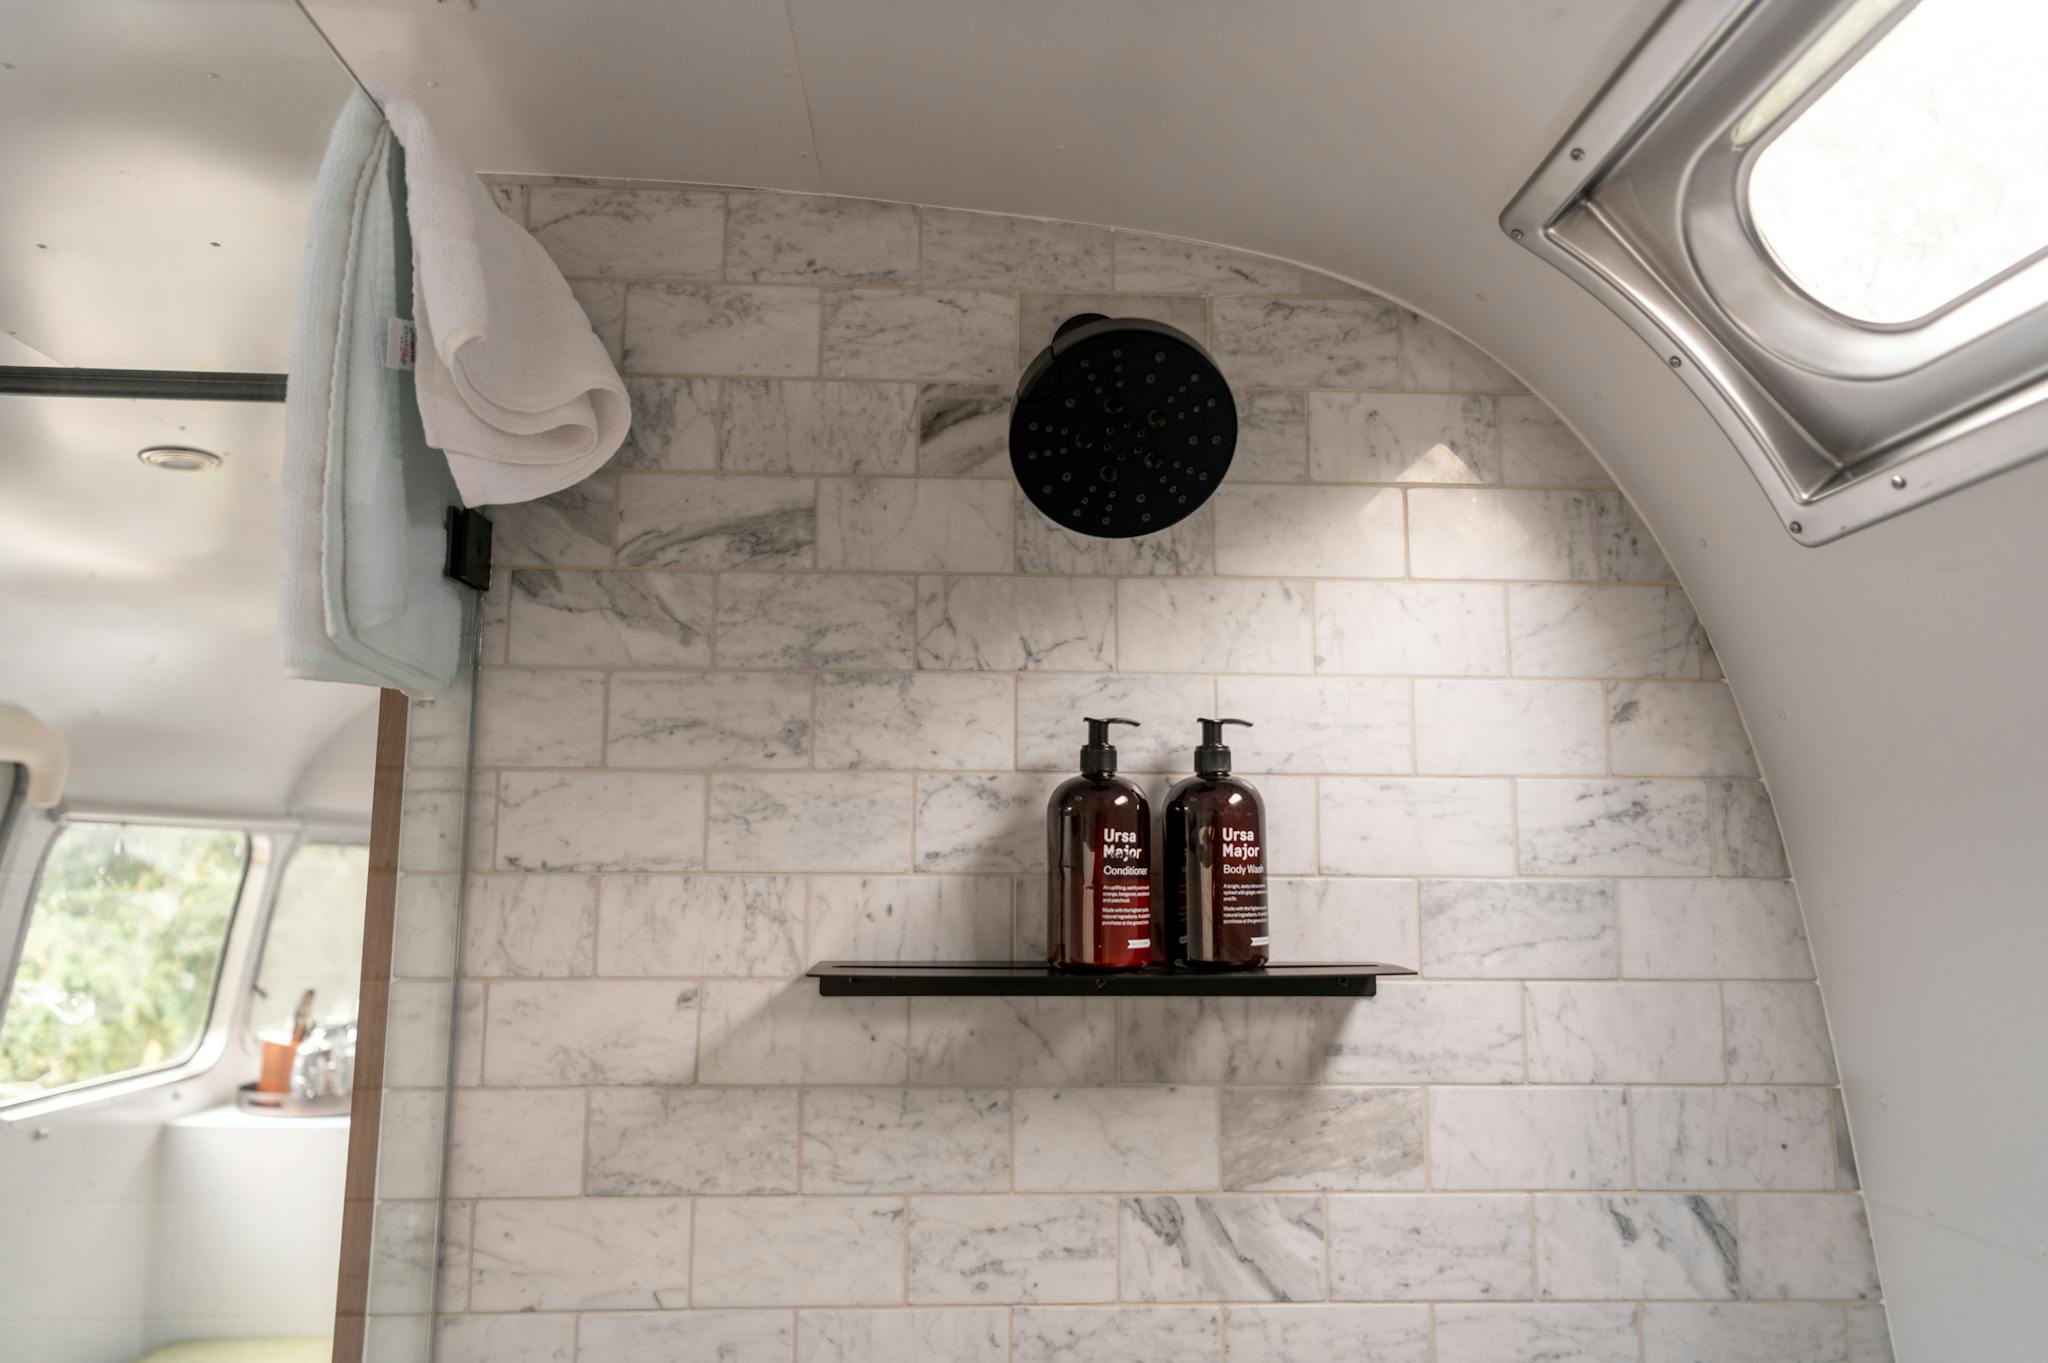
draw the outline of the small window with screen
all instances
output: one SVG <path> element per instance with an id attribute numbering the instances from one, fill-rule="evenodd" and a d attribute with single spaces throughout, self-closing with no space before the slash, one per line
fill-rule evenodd
<path id="1" fill-rule="evenodd" d="M 195 1055 L 207 1031 L 232 922 L 250 859 L 250 839 L 238 830 L 75 821 L 60 829 L 47 851 L 37 882 L 13 979 L 0 1016 L 0 1105 L 96 1081 L 177 1066 Z"/>

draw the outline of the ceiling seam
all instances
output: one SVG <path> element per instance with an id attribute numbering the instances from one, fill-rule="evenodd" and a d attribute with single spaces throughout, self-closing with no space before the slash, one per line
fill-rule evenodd
<path id="1" fill-rule="evenodd" d="M 817 136 L 791 0 L 783 0 L 785 19 L 789 34 L 795 74 L 803 107 L 811 160 L 816 170 L 819 190 L 829 192 L 830 186 L 826 178 Z"/>

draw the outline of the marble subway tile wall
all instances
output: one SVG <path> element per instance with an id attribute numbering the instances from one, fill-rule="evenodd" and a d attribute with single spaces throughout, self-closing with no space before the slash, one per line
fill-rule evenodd
<path id="1" fill-rule="evenodd" d="M 501 192 L 585 296 L 632 389 L 635 430 L 613 466 L 542 502 L 497 508 L 498 571 L 488 606 L 450 1215 L 442 1236 L 444 1359 L 1120 1363 L 1127 1359 L 1487 1363 L 1540 1358 L 1884 1363 L 1882 1305 L 1817 985 L 1770 803 L 1727 687 L 1682 588 L 1604 469 L 1540 401 L 1466 341 L 1386 299 L 1260 256 L 1120 231 L 848 199 L 611 184 L 523 183 Z M 1156 793 L 1186 767 L 1197 715 L 1222 709 L 1257 721 L 1232 739 L 1240 768 L 1267 794 L 1277 954 L 1416 965 L 1375 1000 L 820 999 L 800 972 L 818 958 L 1032 957 L 1042 951 L 1043 802 L 1073 765 L 1084 712 L 1132 715 L 1123 766 Z M 1160 536 L 1110 543 L 1062 532 L 1024 503 L 1007 468 L 1007 400 L 1020 366 L 1076 310 L 1161 317 L 1209 344 L 1237 391 L 1243 435 L 1231 477 L 1209 507 Z M 423 838 L 403 886 L 421 1016 L 452 964 L 423 926 L 450 914 L 454 843 Z M 448 801 L 445 755 L 421 750 L 412 796 Z"/>

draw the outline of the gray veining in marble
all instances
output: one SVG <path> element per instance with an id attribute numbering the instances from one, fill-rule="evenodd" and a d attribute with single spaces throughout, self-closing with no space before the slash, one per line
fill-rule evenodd
<path id="1" fill-rule="evenodd" d="M 1266 1191 L 1376 1191 L 1421 1188 L 1424 1184 L 1424 1131 L 1422 1090 L 1409 1088 L 1263 1087 L 1226 1088 L 1222 1108 L 1223 1184 L 1230 1189 Z"/>
<path id="2" fill-rule="evenodd" d="M 798 1091 L 789 1089 L 639 1087 L 591 1092 L 587 1191 L 593 1197 L 698 1194 L 759 1194 L 796 1192 L 798 1163 Z"/>
<path id="3" fill-rule="evenodd" d="M 1022 1089 L 1014 1093 L 1015 1187 L 1040 1191 L 1205 1190 L 1219 1186 L 1218 1089 L 1198 1087 Z"/>
<path id="4" fill-rule="evenodd" d="M 1330 1205 L 1332 1296 L 1339 1300 L 1400 1301 L 1527 1300 L 1533 1292 L 1529 1197 L 1517 1194 L 1332 1196 Z"/>
<path id="5" fill-rule="evenodd" d="M 1087 740 L 1081 715 L 1115 715 L 1139 719 L 1141 728 L 1117 730 L 1120 770 L 1127 772 L 1175 772 L 1185 769 L 1192 734 L 1199 738 L 1194 718 L 1209 713 L 1214 701 L 1213 683 L 1207 678 L 1118 675 L 1095 677 L 1028 675 L 1017 678 L 1017 765 L 1020 769 L 1068 772 L 1076 766 L 1079 747 Z"/>
<path id="6" fill-rule="evenodd" d="M 708 865 L 718 870 L 907 870 L 910 854 L 910 777 L 853 773 L 804 773 L 780 775 L 722 775 L 711 778 Z"/>
<path id="7" fill-rule="evenodd" d="M 663 672 L 615 672 L 611 677 L 606 756 L 609 766 L 624 768 L 771 768 L 804 766 L 809 755 L 811 732 L 811 677 L 799 673 Z"/>
<path id="8" fill-rule="evenodd" d="M 1526 986 L 1530 1077 L 1535 1082 L 1578 1083 L 1719 1083 L 1725 1077 L 1720 1048 L 1720 994 L 1713 983 L 1531 982 Z"/>
<path id="9" fill-rule="evenodd" d="M 1177 329 L 1201 345 L 1207 337 L 1207 303 L 1203 298 L 1150 296 L 1108 293 L 1028 293 L 1021 296 L 1022 357 L 1027 364 L 1052 342 L 1060 324 L 1072 316 L 1091 314 L 1118 319 L 1139 318 L 1157 321 Z"/>
<path id="10" fill-rule="evenodd" d="M 1706 875 L 1711 869 L 1705 790 L 1699 782 L 1620 779 L 1601 781 L 1525 780 L 1517 784 L 1521 871 L 1526 874 Z"/>
<path id="11" fill-rule="evenodd" d="M 1013 679 L 995 674 L 899 673 L 829 673 L 819 676 L 817 695 L 817 765 L 822 768 L 931 769 L 963 768 L 985 770 L 1010 766 L 1013 755 L 1015 696 Z"/>
<path id="12" fill-rule="evenodd" d="M 1008 1191 L 1010 1170 L 1010 1113 L 1008 1093 L 990 1089 L 877 1088 L 827 1088 L 806 1094 L 803 1118 L 803 1161 L 805 1190 L 820 1193 L 972 1193 Z"/>
<path id="13" fill-rule="evenodd" d="M 967 383 L 932 383 L 923 385 L 919 401 L 917 470 L 927 476 L 1011 478 L 1008 437 L 1012 392 L 1004 385 Z"/>
<path id="14" fill-rule="evenodd" d="M 1466 1088 L 1441 1086 L 1431 1089 L 1429 1145 L 1432 1187 L 1452 1189 L 1624 1189 L 1631 1186 L 1628 1098 L 1621 1088 L 1515 1087 Z"/>
<path id="15" fill-rule="evenodd" d="M 597 881 L 586 876 L 481 875 L 469 878 L 462 963 L 467 978 L 576 976 L 591 974 L 596 923 Z"/>
<path id="16" fill-rule="evenodd" d="M 725 405 L 721 461 L 725 469 L 768 474 L 908 474 L 913 468 L 912 432 L 916 387 L 910 384 L 823 381 L 735 379 L 724 381 Z"/>
<path id="17" fill-rule="evenodd" d="M 909 1260 L 909 1300 L 916 1302 L 1061 1302 L 1112 1301 L 1116 1292 L 1116 1202 L 1106 1197 L 994 1196 L 914 1199 L 910 1205 Z"/>
<path id="18" fill-rule="evenodd" d="M 1614 884 L 1609 881 L 1428 880 L 1420 889 L 1422 968 L 1429 976 L 1479 978 L 1564 978 L 1613 977 L 1617 972 L 1618 931 Z"/>
<path id="19" fill-rule="evenodd" d="M 1523 394 L 1498 397 L 1497 406 L 1503 481 L 1512 485 L 1587 487 L 1606 488 L 1614 485 L 1603 467 L 1570 429 L 1540 398 Z"/>
<path id="20" fill-rule="evenodd" d="M 1477 396 L 1321 392 L 1308 395 L 1310 475 L 1319 482 L 1411 483 L 1491 483 L 1501 481 L 1499 439 L 1494 398 Z"/>
<path id="21" fill-rule="evenodd" d="M 897 379 L 1009 381 L 1017 368 L 1017 301 L 1014 295 L 960 290 L 911 291 L 865 289 L 828 291 L 825 302 L 823 356 L 825 374 L 837 377 Z"/>
<path id="22" fill-rule="evenodd" d="M 1762 783 L 1753 781 L 1717 781 L 1708 786 L 1715 846 L 1715 873 L 1726 876 L 1782 879 L 1790 875 L 1789 864 L 1768 792 Z"/>
<path id="23" fill-rule="evenodd" d="M 475 760 L 478 766 L 590 767 L 600 764 L 603 673 L 486 669 L 478 679 Z"/>
<path id="24" fill-rule="evenodd" d="M 625 379 L 631 410 L 629 431 L 612 463 L 619 469 L 647 471 L 680 471 L 707 470 L 716 466 L 718 453 L 717 420 L 719 383 L 715 380 L 648 377 Z"/>
<path id="25" fill-rule="evenodd" d="M 726 252 L 727 277 L 758 282 L 841 284 L 907 284 L 916 282 L 918 265 L 918 210 L 914 205 L 846 197 L 781 193 L 734 192 L 731 196 Z"/>
<path id="26" fill-rule="evenodd" d="M 1400 1363 L 1431 1363 L 1429 1308 L 1420 1305 L 1308 1306 L 1231 1306 L 1226 1319 L 1227 1356 L 1235 1363 Z"/>
<path id="27" fill-rule="evenodd" d="M 1620 492 L 1595 493 L 1598 508 L 1600 576 L 1604 581 L 1665 582 L 1675 581 L 1675 575 L 1647 526 Z"/>
<path id="28" fill-rule="evenodd" d="M 673 981 L 503 981 L 492 985 L 484 1046 L 487 1083 L 536 1085 L 689 1083 L 695 1078 L 699 987 Z"/>
<path id="29" fill-rule="evenodd" d="M 1486 584 L 1334 581 L 1316 583 L 1315 618 L 1316 670 L 1327 673 L 1481 676 L 1508 672 L 1504 630 L 1505 606 L 1501 587 Z"/>
<path id="30" fill-rule="evenodd" d="M 1634 977 L 1812 979 L 1814 971 L 1797 898 L 1792 885 L 1781 881 L 1677 880 L 1622 882 L 1620 889 L 1620 916 L 1623 944 L 1622 973 Z"/>
<path id="31" fill-rule="evenodd" d="M 612 276 L 716 279 L 720 273 L 725 223 L 725 195 L 713 192 L 535 185 L 528 190 L 527 228 L 566 276 Z"/>
<path id="32" fill-rule="evenodd" d="M 1025 498 L 1017 499 L 1017 567 L 1021 572 L 1046 574 L 1167 575 L 1206 574 L 1212 570 L 1214 554 L 1213 518 L 1208 507 L 1161 531 L 1136 537 L 1109 539 L 1079 534 L 1053 523 Z"/>
<path id="33" fill-rule="evenodd" d="M 1321 864 L 1326 873 L 1349 875 L 1506 875 L 1514 872 L 1512 789 L 1506 780 L 1423 778 L 1413 780 L 1330 777 L 1320 783 Z"/>
<path id="34" fill-rule="evenodd" d="M 1324 1010 L 1326 1080 L 1333 1083 L 1467 1082 L 1472 1083 L 1520 1082 L 1524 1079 L 1522 990 L 1513 983 L 1445 983 L 1404 981 L 1400 990 L 1390 988 L 1370 1003 L 1332 1001 Z"/>
<path id="35" fill-rule="evenodd" d="M 1723 986 L 1728 1071 L 1730 1082 L 1834 1084 L 1838 1078 L 1820 987 L 1813 983 L 1730 981 Z"/>
<path id="36" fill-rule="evenodd" d="M 1376 299 L 1286 300 L 1251 298 L 1216 298 L 1211 305 L 1212 353 L 1221 369 L 1237 383 L 1254 386 L 1388 389 L 1396 386 L 1399 369 L 1396 312 L 1392 306 Z"/>
<path id="37" fill-rule="evenodd" d="M 1436 1312 L 1437 1363 L 1602 1363 L 1637 1363 L 1639 1344 L 1637 1306 L 1584 1303 L 1542 1304 L 1465 1305 L 1440 1307 Z"/>
<path id="38" fill-rule="evenodd" d="M 1422 391 L 1481 392 L 1520 392 L 1523 386 L 1506 369 L 1471 342 L 1444 327 L 1413 312 L 1403 312 L 1401 319 L 1401 366 L 1403 387 Z"/>
<path id="39" fill-rule="evenodd" d="M 926 576 L 918 579 L 918 651 L 920 666 L 945 669 L 1090 671 L 1111 669 L 1113 655 L 1114 585 L 1106 581 L 1087 579 L 1033 579 L 971 576 Z"/>
<path id="40" fill-rule="evenodd" d="M 581 1194 L 585 1105 L 582 1095 L 575 1091 L 458 1089 L 447 1169 L 447 1190 L 453 1197 L 574 1196 Z"/>
<path id="41" fill-rule="evenodd" d="M 1778 1086 L 1638 1089 L 1631 1094 L 1639 1186 L 1647 1188 L 1735 1190 L 1821 1190 L 1830 1187 L 1834 1166 L 1831 1089 Z"/>
<path id="42" fill-rule="evenodd" d="M 1111 234 L 1107 229 L 1066 222 L 926 207 L 923 211 L 923 278 L 926 284 L 962 284 L 1021 289 L 1076 288 L 1109 289 L 1111 282 Z"/>
<path id="43" fill-rule="evenodd" d="M 705 789 L 703 777 L 660 773 L 588 772 L 506 772 L 499 783 L 495 865 L 500 869 L 538 871 L 689 870 L 703 866 Z"/>
<path id="44" fill-rule="evenodd" d="M 918 775 L 916 807 L 917 870 L 924 871 L 1021 872 L 1043 868 L 1045 855 L 1044 807 L 1057 778 L 1038 774 Z"/>
<path id="45" fill-rule="evenodd" d="M 1060 1083 L 1113 1083 L 1115 1076 L 1113 1001 L 1099 999 L 1011 996 L 980 998 L 921 998 L 913 1000 L 910 1015 L 910 1076 L 913 1083 L 1001 1085 Z"/>
<path id="46" fill-rule="evenodd" d="M 1332 963 L 1379 961 L 1409 965 L 1419 960 L 1415 882 L 1403 879 L 1373 879 L 1349 877 L 1329 879 L 1273 878 L 1269 871 L 1269 912 L 1272 958 L 1279 961 Z M 1268 838 L 1271 842 L 1277 820 L 1289 817 L 1267 800 Z M 1256 781 L 1264 794 L 1286 790 L 1272 778 L 1261 776 Z M 1272 872 L 1285 870 L 1269 851 Z"/>
<path id="47" fill-rule="evenodd" d="M 719 578 L 716 657 L 721 667 L 840 668 L 908 668 L 913 664 L 916 580 L 908 576 L 729 574 Z"/>
<path id="48" fill-rule="evenodd" d="M 1217 679 L 1217 707 L 1222 714 L 1256 717 L 1252 727 L 1234 730 L 1229 737 L 1236 769 L 1253 772 L 1308 773 L 1407 773 L 1412 767 L 1409 683 L 1405 680 L 1227 676 Z"/>
<path id="49" fill-rule="evenodd" d="M 701 1078 L 710 1084 L 902 1083 L 905 1077 L 906 1019 L 899 1001 L 890 999 L 827 999 L 819 996 L 809 980 L 773 981 L 713 980 L 704 986 Z"/>
<path id="50" fill-rule="evenodd" d="M 696 1310 L 658 1313 L 610 1312 L 588 1314 L 577 1319 L 577 1337 L 585 1359 L 602 1359 L 606 1363 L 789 1363 L 793 1333 L 791 1313 L 786 1311 Z M 501 1363 L 496 1359 L 478 1359 L 475 1363 Z"/>
<path id="51" fill-rule="evenodd" d="M 720 1247 L 717 1254 L 698 1259 L 693 1275 L 691 1303 L 710 1306 L 879 1305 L 903 1301 L 903 1203 L 896 1198 L 702 1198 L 696 1202 L 696 1234 L 702 1244 Z"/>
<path id="52" fill-rule="evenodd" d="M 1149 1363 L 1196 1363 L 1218 1357 L 1221 1346 L 1221 1312 L 1215 1307 L 1115 1307 L 1072 1308 L 1026 1307 L 1012 1312 L 1013 1363 L 1128 1363 L 1142 1359 Z"/>
<path id="53" fill-rule="evenodd" d="M 1007 572 L 1012 564 L 1013 489 L 1003 484 L 984 479 L 821 479 L 818 494 L 818 560 L 822 568 L 902 571 Z"/>
<path id="54" fill-rule="evenodd" d="M 1312 1083 L 1319 1074 L 1319 1016 L 1312 999 L 1197 998 L 1131 999 L 1121 1004 L 1120 1077 L 1124 1082 L 1211 1083 Z"/>
<path id="55" fill-rule="evenodd" d="M 949 960 L 1000 960 L 1009 956 L 1011 887 L 1009 877 L 994 875 L 919 875 L 911 876 L 864 877 L 818 876 L 811 879 L 809 942 L 814 959 L 882 961 Z"/>
<path id="56" fill-rule="evenodd" d="M 524 566 L 557 567 L 606 567 L 612 560 L 615 476 L 605 473 L 590 477 L 571 487 L 530 502 L 486 507 L 493 522 L 494 564 L 500 568 Z"/>
<path id="57" fill-rule="evenodd" d="M 1126 1197 L 1120 1200 L 1120 1281 L 1123 1298 L 1141 1301 L 1311 1301 L 1324 1299 L 1325 1230 L 1322 1203 L 1316 1196 L 1223 1195 Z"/>
<path id="58" fill-rule="evenodd" d="M 1639 681 L 1618 683 L 1609 688 L 1609 720 L 1614 772 L 1641 775 L 1753 777 L 1759 769 L 1728 685 L 1724 682 L 1661 682 Z"/>
<path id="59" fill-rule="evenodd" d="M 1527 676 L 1625 677 L 1691 677 L 1701 675 L 1706 639 L 1684 591 L 1673 587 L 1534 585 L 1508 587 L 1510 645 L 1515 673 Z"/>
<path id="60" fill-rule="evenodd" d="M 681 1198 L 482 1201 L 476 1206 L 470 1305 L 477 1312 L 679 1307 L 690 1301 L 690 1202 Z"/>
<path id="61" fill-rule="evenodd" d="M 817 374 L 821 299 L 816 289 L 739 285 L 687 284 L 636 284 L 632 286 L 626 315 L 623 367 L 633 374 L 668 374 L 794 376 Z"/>
<path id="62" fill-rule="evenodd" d="M 1127 291 L 1192 294 L 1293 294 L 1301 290 L 1302 270 L 1282 260 L 1200 242 L 1147 234 L 1120 231 L 1115 234 L 1116 288 Z"/>
<path id="63" fill-rule="evenodd" d="M 637 875 L 606 877 L 602 883 L 599 911 L 598 973 L 608 976 L 790 976 L 802 970 L 804 887 L 800 880 L 788 876 Z"/>
<path id="64" fill-rule="evenodd" d="M 711 660 L 712 584 L 708 576 L 671 573 L 592 572 L 528 569 L 509 574 L 509 656 L 512 663 L 550 665 L 637 664 L 704 666 Z"/>
<path id="65" fill-rule="evenodd" d="M 811 567 L 813 563 L 817 513 L 815 484 L 802 480 L 722 474 L 635 474 L 621 477 L 618 563 L 630 567 L 783 569 Z"/>
<path id="66" fill-rule="evenodd" d="M 1679 1304 L 1658 1302 L 1644 1308 L 1642 1347 L 1644 1363 L 1688 1363 L 1707 1358 L 1719 1363 L 1847 1363 L 1852 1355 L 1841 1307 L 1810 1303 Z M 1877 1363 L 1858 1352 L 1857 1363 Z"/>
<path id="67" fill-rule="evenodd" d="M 1854 1193 L 1819 1193 L 1811 1194 L 1752 1194 L 1739 1199 L 1743 1232 L 1743 1283 L 1749 1296 L 1765 1299 L 1876 1300 L 1880 1293 L 1879 1280 L 1863 1199 Z"/>
<path id="68" fill-rule="evenodd" d="M 1309 672 L 1313 663 L 1308 584 L 1278 580 L 1220 580 L 1128 579 L 1118 583 L 1118 665 L 1125 670 L 1179 672 Z"/>
<path id="69" fill-rule="evenodd" d="M 1235 390 L 1238 419 L 1238 441 L 1230 468 L 1230 477 L 1245 481 L 1301 481 L 1308 477 L 1306 396 L 1299 391 Z"/>
<path id="70" fill-rule="evenodd" d="M 1008 1363 L 1008 1313 L 996 1308 L 959 1309 L 924 1309 L 801 1311 L 798 1320 L 797 1363 L 896 1363 L 900 1360 L 927 1359 L 959 1363 Z"/>
<path id="71" fill-rule="evenodd" d="M 1538 1279 L 1544 1299 L 1733 1298 L 1739 1295 L 1734 1198 L 1700 1194 L 1559 1195 L 1536 1196 Z"/>

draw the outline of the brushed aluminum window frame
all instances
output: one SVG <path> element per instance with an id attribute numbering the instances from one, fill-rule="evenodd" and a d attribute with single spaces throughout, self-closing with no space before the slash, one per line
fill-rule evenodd
<path id="1" fill-rule="evenodd" d="M 1742 146 L 1734 128 L 1855 0 L 1676 0 L 1500 216 L 1508 236 L 1583 285 L 1654 346 L 1728 433 L 1794 540 L 1817 546 L 2048 453 L 2048 249 L 2038 252 L 1919 320 L 1884 325 L 1847 317 L 1809 297 L 1774 259 L 1747 210 L 1747 177 L 1764 149 L 1918 2 L 1904 0 Z"/>

